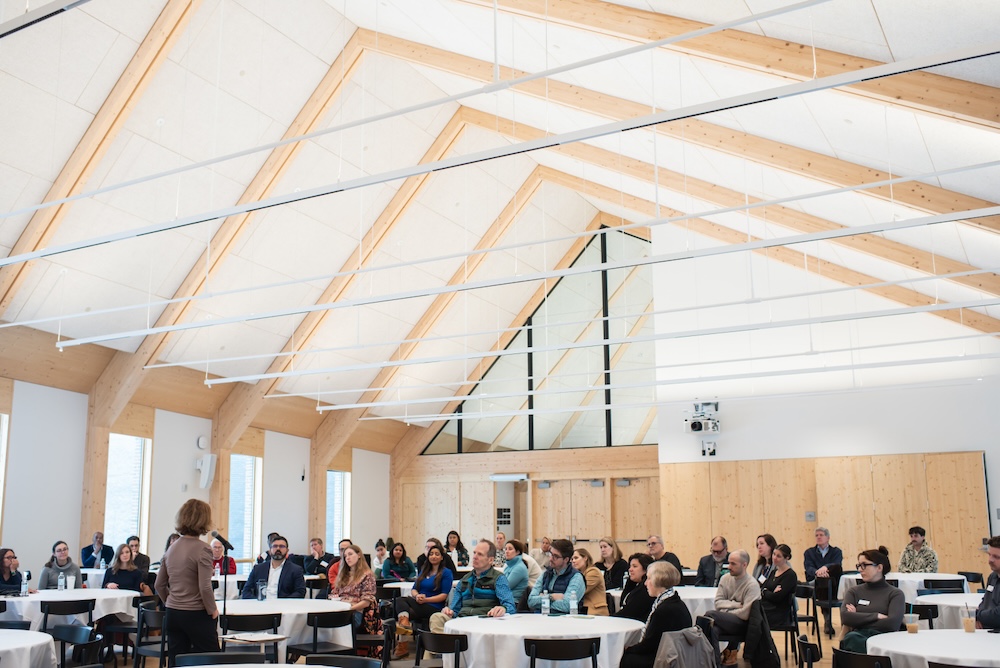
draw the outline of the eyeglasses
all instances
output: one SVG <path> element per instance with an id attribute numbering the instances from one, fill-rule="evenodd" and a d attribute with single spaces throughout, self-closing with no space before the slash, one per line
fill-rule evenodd
<path id="1" fill-rule="evenodd" d="M 561 556 L 554 552 L 550 552 L 550 560 L 554 559 L 563 560 L 570 558 Z"/>
<path id="2" fill-rule="evenodd" d="M 8 554 L 4 556 L 5 561 L 6 560 L 12 560 L 17 559 L 16 555 Z"/>
<path id="3" fill-rule="evenodd" d="M 653 547 L 660 544 L 662 544 L 658 542 L 655 541 L 651 542 L 647 542 L 647 547 Z"/>
<path id="4" fill-rule="evenodd" d="M 870 562 L 863 562 L 855 564 L 858 571 L 861 571 L 865 569 L 870 566 L 875 566 L 875 564 Z"/>
<path id="5" fill-rule="evenodd" d="M 725 549 L 715 550 L 711 550 L 712 555 L 713 554 L 723 554 L 727 551 Z"/>

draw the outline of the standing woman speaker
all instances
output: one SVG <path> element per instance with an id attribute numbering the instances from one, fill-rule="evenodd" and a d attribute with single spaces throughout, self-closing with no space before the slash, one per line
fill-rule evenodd
<path id="1" fill-rule="evenodd" d="M 173 666 L 176 655 L 187 653 L 219 652 L 219 646 L 216 621 L 218 614 L 212 587 L 213 559 L 211 548 L 199 538 L 211 529 L 211 510 L 209 504 L 196 499 L 189 499 L 178 511 L 176 517 L 176 531 L 182 536 L 174 542 L 163 556 L 155 584 L 156 592 L 166 606 L 166 629 L 168 644 L 169 664 Z"/>

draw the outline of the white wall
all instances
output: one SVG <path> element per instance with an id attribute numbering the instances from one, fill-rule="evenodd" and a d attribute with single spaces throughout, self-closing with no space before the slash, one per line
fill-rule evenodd
<path id="1" fill-rule="evenodd" d="M 997 515 L 1000 511 L 1000 412 L 997 407 L 1000 396 L 1000 379 L 986 378 L 969 384 L 940 387 L 905 388 L 772 399 L 720 400 L 721 432 L 711 437 L 718 445 L 716 460 L 744 460 L 985 450 L 992 533 L 1000 531 Z M 683 420 L 689 416 L 690 405 L 668 404 L 659 410 L 659 462 L 688 462 L 702 460 L 700 436 L 684 433 Z"/>
<path id="2" fill-rule="evenodd" d="M 389 532 L 390 457 L 386 454 L 362 450 L 355 448 L 352 452 L 351 493 L 351 532 L 349 537 L 366 552 L 371 553 L 377 540 L 386 537 Z"/>
<path id="3" fill-rule="evenodd" d="M 308 554 L 308 521 L 310 440 L 303 438 L 269 431 L 265 433 L 261 536 L 275 530 L 287 538 L 292 552 L 298 554 Z"/>
<path id="4" fill-rule="evenodd" d="M 210 442 L 212 431 L 211 420 L 156 409 L 153 444 L 150 488 L 149 535 L 143 550 L 155 562 L 162 555 L 167 537 L 174 531 L 176 512 L 184 502 L 192 497 L 209 502 L 209 489 L 199 489 L 199 473 L 195 469 L 196 460 L 211 449 L 199 450 L 196 443 L 199 436 L 205 436 Z"/>
<path id="5" fill-rule="evenodd" d="M 74 560 L 79 561 L 81 548 L 79 544 L 88 397 L 82 394 L 15 381 L 9 437 L 1 544 L 17 550 L 22 569 L 32 570 L 34 581 L 51 554 L 51 546 L 57 540 L 65 540 L 69 545 Z"/>

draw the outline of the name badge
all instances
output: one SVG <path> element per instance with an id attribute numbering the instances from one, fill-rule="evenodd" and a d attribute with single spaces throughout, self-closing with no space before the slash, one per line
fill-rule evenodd
<path id="1" fill-rule="evenodd" d="M 758 580 L 760 583 L 764 583 L 767 579 L 763 574 L 758 577 Z"/>
<path id="2" fill-rule="evenodd" d="M 858 600 L 858 605 L 861 605 L 866 606 L 870 605 L 870 601 L 865 599 L 862 599 Z"/>
<path id="3" fill-rule="evenodd" d="M 987 592 L 992 592 L 994 589 L 994 585 L 988 585 L 986 589 Z"/>
<path id="4" fill-rule="evenodd" d="M 328 567 L 328 563 L 325 561 L 321 561 L 320 564 L 324 567 Z"/>

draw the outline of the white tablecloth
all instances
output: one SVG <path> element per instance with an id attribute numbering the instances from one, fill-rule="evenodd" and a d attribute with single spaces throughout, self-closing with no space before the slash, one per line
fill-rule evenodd
<path id="1" fill-rule="evenodd" d="M 962 629 L 961 610 L 967 607 L 974 612 L 983 599 L 984 594 L 936 594 L 916 597 L 914 602 L 918 604 L 930 604 L 937 605 L 939 610 L 939 617 L 934 623 L 936 629 Z M 1000 651 L 1000 641 L 998 641 L 998 651 Z"/>
<path id="2" fill-rule="evenodd" d="M 31 631 L 11 630 L 0 629 L 0 665 L 21 668 L 54 668 L 57 664 L 56 652 L 53 639 L 50 634 Z"/>
<path id="3" fill-rule="evenodd" d="M 634 620 L 613 617 L 575 618 L 567 616 L 548 616 L 525 614 L 517 614 L 494 618 L 465 617 L 448 621 L 445 626 L 445 632 L 469 635 L 469 650 L 465 656 L 467 668 L 528 668 L 529 660 L 524 651 L 524 638 L 572 638 L 601 637 L 599 664 L 600 668 L 618 668 L 625 647 L 638 642 L 643 624 Z M 551 664 L 560 668 L 589 667 L 591 663 L 587 660 L 578 662 L 563 662 Z M 548 667 L 551 662 L 539 661 L 538 666 Z"/>
<path id="4" fill-rule="evenodd" d="M 215 596 L 216 600 L 222 600 L 222 594 L 225 590 L 225 598 L 230 600 L 238 598 L 239 592 L 237 581 L 242 578 L 234 573 L 228 576 L 213 576 L 213 581 L 218 582 L 218 589 L 215 590 Z"/>
<path id="5" fill-rule="evenodd" d="M 714 609 L 714 599 L 717 589 L 714 587 L 704 587 L 682 586 L 674 588 L 676 593 L 680 596 L 688 608 L 693 620 L 699 615 L 703 615 L 708 611 Z M 620 609 L 620 601 L 622 593 L 622 589 L 614 589 L 609 591 L 615 601 L 616 609 Z"/>
<path id="6" fill-rule="evenodd" d="M 7 611 L 0 614 L 0 619 L 27 620 L 31 622 L 31 630 L 36 631 L 40 630 L 42 623 L 41 601 L 95 600 L 95 609 L 93 615 L 94 622 L 105 616 L 119 613 L 133 618 L 132 598 L 141 594 L 137 591 L 86 588 L 71 590 L 43 590 L 25 597 L 13 597 L 5 599 L 7 603 Z M 87 616 L 83 614 L 74 616 L 50 615 L 49 628 L 57 624 L 87 623 Z"/>
<path id="7" fill-rule="evenodd" d="M 957 665 L 975 667 L 1000 668 L 1000 638 L 981 629 L 972 634 L 959 630 L 934 630 L 915 633 L 897 632 L 877 635 L 868 639 L 867 644 L 868 655 L 889 656 L 894 668 L 927 668 L 929 661 Z"/>
<path id="8" fill-rule="evenodd" d="M 970 592 L 967 580 L 962 576 L 956 574 L 938 573 L 903 573 L 891 572 L 885 575 L 886 580 L 898 580 L 898 587 L 904 594 L 906 602 L 911 603 L 915 602 L 918 589 L 924 588 L 924 579 L 942 580 L 961 580 L 966 593 Z M 846 574 L 841 577 L 838 596 L 842 601 L 846 590 L 859 584 L 861 580 L 859 574 Z"/>
<path id="9" fill-rule="evenodd" d="M 106 569 L 94 568 L 81 568 L 81 576 L 87 576 L 87 584 L 88 588 L 101 588 L 103 584 Z M 78 582 L 76 587 L 82 587 L 82 584 Z"/>
<path id="10" fill-rule="evenodd" d="M 312 628 L 307 625 L 307 614 L 313 612 L 330 612 L 350 609 L 350 605 L 345 602 L 322 599 L 268 599 L 264 601 L 253 599 L 237 599 L 226 602 L 226 615 L 248 615 L 281 613 L 282 617 L 278 633 L 287 637 L 288 641 L 279 644 L 279 661 L 284 662 L 286 645 L 312 642 Z M 334 642 L 345 645 L 351 645 L 352 640 L 349 626 L 335 631 L 320 630 L 320 639 Z M 221 615 L 222 607 L 220 602 L 219 609 Z"/>

